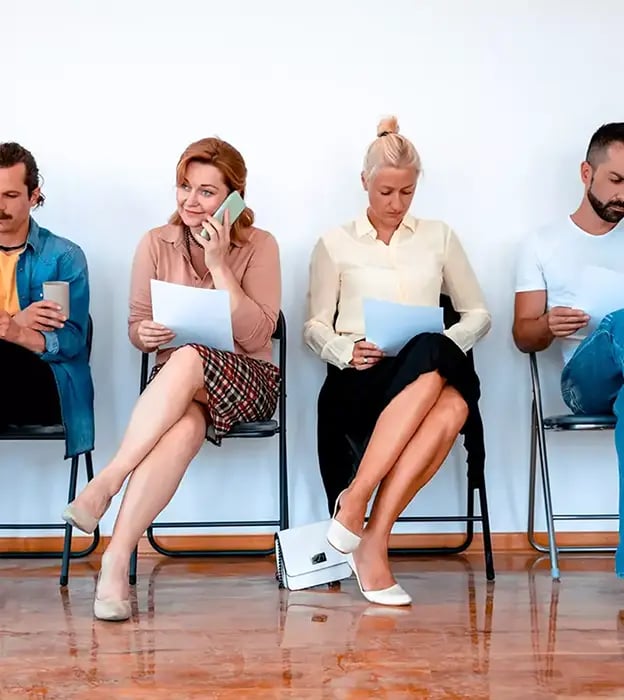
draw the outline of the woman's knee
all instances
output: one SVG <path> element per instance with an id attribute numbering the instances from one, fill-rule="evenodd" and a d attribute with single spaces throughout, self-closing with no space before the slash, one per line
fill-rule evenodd
<path id="1" fill-rule="evenodd" d="M 443 418 L 445 424 L 455 433 L 459 432 L 465 423 L 468 416 L 468 407 L 466 402 L 459 392 L 455 388 L 446 386 L 443 391 L 438 402 L 438 408 Z"/>
<path id="2" fill-rule="evenodd" d="M 433 371 L 426 372 L 420 375 L 423 379 L 423 381 L 428 381 L 442 386 L 446 383 L 446 379 L 440 374 L 438 370 L 431 370 Z"/>
<path id="3" fill-rule="evenodd" d="M 202 360 L 198 352 L 192 346 L 184 346 L 177 349 L 172 353 L 165 366 L 168 367 L 170 372 L 174 371 L 182 377 L 191 377 L 196 383 L 203 381 L 203 365 Z"/>

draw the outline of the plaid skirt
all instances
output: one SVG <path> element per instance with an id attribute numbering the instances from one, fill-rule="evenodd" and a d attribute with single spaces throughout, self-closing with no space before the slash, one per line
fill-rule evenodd
<path id="1" fill-rule="evenodd" d="M 236 423 L 271 420 L 277 405 L 280 383 L 279 369 L 272 363 L 247 357 L 241 354 L 216 350 L 199 344 L 191 343 L 187 344 L 198 352 L 203 362 L 207 404 L 201 404 L 205 410 L 208 427 L 207 432 L 207 439 L 219 446 L 224 435 L 228 433 Z M 153 367 L 149 380 L 151 382 L 166 362 Z"/>

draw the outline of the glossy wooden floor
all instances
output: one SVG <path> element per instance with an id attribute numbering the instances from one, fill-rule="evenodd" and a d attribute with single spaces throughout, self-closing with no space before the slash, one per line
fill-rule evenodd
<path id="1" fill-rule="evenodd" d="M 577 559 L 563 565 L 563 581 L 552 585 L 546 565 L 526 556 L 497 555 L 497 583 L 486 586 L 479 555 L 464 559 L 403 559 L 393 561 L 400 581 L 416 600 L 411 609 L 388 609 L 367 605 L 351 579 L 336 590 L 320 589 L 295 593 L 277 590 L 271 561 L 185 561 L 142 558 L 133 620 L 119 624 L 93 621 L 91 611 L 97 562 L 74 564 L 68 590 L 58 589 L 58 563 L 0 561 L 0 699 L 20 698 L 73 699 L 293 698 L 297 700 L 318 699 L 402 698 L 525 700 L 577 698 L 624 698 L 624 583 L 613 576 L 611 559 Z"/>

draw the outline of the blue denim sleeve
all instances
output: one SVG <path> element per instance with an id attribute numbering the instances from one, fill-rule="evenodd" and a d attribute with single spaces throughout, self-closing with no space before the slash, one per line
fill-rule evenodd
<path id="1" fill-rule="evenodd" d="M 87 343 L 87 335 L 90 297 L 88 271 L 88 267 L 85 255 L 78 245 L 73 244 L 60 257 L 58 265 L 58 281 L 69 281 L 70 297 L 70 316 L 62 329 L 42 333 L 45 339 L 45 350 L 40 356 L 42 360 L 49 362 L 64 362 L 77 356 L 83 351 Z"/>

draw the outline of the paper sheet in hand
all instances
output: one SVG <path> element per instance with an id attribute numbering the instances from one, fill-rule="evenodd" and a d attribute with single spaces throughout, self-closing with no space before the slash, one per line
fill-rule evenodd
<path id="1" fill-rule="evenodd" d="M 443 332 L 443 309 L 439 307 L 411 306 L 392 302 L 373 299 L 364 299 L 364 309 L 366 340 L 375 344 L 389 356 L 395 356 L 411 338 L 420 333 L 427 332 Z"/>
<path id="2" fill-rule="evenodd" d="M 576 296 L 576 306 L 590 315 L 589 330 L 595 329 L 603 318 L 611 312 L 624 308 L 624 274 L 605 268 L 597 266 L 587 266 L 581 270 L 579 290 Z"/>
<path id="3" fill-rule="evenodd" d="M 229 291 L 204 289 L 151 279 L 152 308 L 154 321 L 164 325 L 177 335 L 170 345 L 175 347 L 191 342 L 198 343 L 222 351 L 234 351 Z"/>

